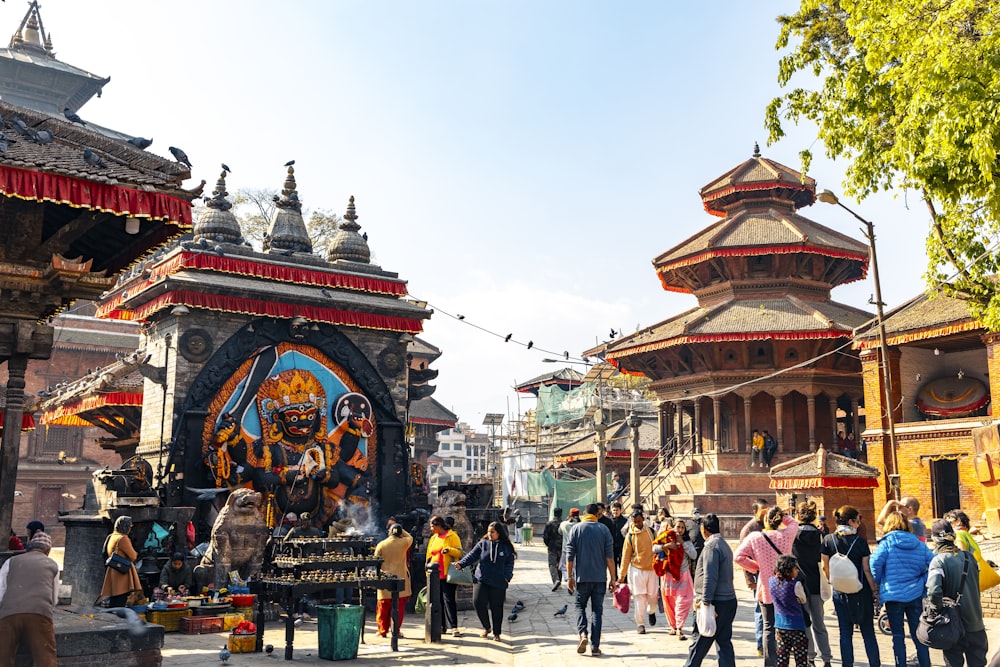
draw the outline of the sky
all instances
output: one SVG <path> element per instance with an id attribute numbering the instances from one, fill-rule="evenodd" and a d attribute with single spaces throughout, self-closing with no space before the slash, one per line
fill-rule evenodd
<path id="1" fill-rule="evenodd" d="M 793 1 L 723 2 L 544 0 L 388 1 L 383 0 L 229 1 L 44 0 L 41 15 L 59 59 L 112 80 L 79 114 L 85 119 L 127 133 L 154 138 L 151 152 L 169 157 L 168 146 L 183 147 L 193 163 L 191 188 L 203 178 L 214 184 L 223 161 L 232 168 L 228 190 L 282 187 L 286 161 L 294 159 L 299 194 L 306 208 L 343 213 L 352 194 L 376 264 L 406 280 L 410 294 L 435 310 L 421 337 L 442 350 L 435 398 L 480 432 L 486 412 L 516 417 L 534 406 L 535 398 L 514 392 L 513 385 L 563 367 L 541 361 L 566 352 L 574 359 L 618 329 L 627 334 L 696 306 L 696 298 L 663 291 L 651 260 L 716 220 L 704 211 L 697 190 L 751 156 L 756 141 L 765 157 L 798 169 L 800 151 L 809 147 L 817 157 L 810 171 L 819 187 L 841 192 L 845 161 L 829 161 L 812 126 L 791 127 L 788 137 L 768 147 L 763 109 L 781 90 L 777 85 L 776 16 L 796 10 Z M 922 291 L 928 214 L 914 193 L 885 193 L 859 203 L 844 197 L 843 202 L 876 225 L 883 300 L 890 309 Z M 840 208 L 817 203 L 800 214 L 863 241 L 859 223 Z M 834 300 L 870 311 L 871 279 L 833 290 Z M 14 34 L 28 3 L 11 0 L 0 5 L 0 33 Z"/>

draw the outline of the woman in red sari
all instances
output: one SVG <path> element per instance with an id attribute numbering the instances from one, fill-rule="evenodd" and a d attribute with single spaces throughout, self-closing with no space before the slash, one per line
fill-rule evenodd
<path id="1" fill-rule="evenodd" d="M 692 607 L 694 594 L 693 583 L 690 565 L 697 558 L 697 551 L 688 534 L 687 525 L 683 519 L 675 518 L 671 526 L 670 519 L 665 520 L 654 544 L 654 550 L 657 554 L 657 558 L 654 562 L 654 568 L 661 577 L 661 591 L 666 615 L 671 633 L 676 635 L 682 641 L 687 639 L 682 630 Z"/>

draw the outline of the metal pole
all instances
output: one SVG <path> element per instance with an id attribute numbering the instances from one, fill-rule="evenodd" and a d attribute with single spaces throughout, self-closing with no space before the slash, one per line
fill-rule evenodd
<path id="1" fill-rule="evenodd" d="M 637 506 L 641 504 L 640 491 L 639 438 L 639 429 L 642 423 L 642 419 L 640 419 L 634 410 L 629 415 L 628 423 L 632 430 L 631 465 L 630 478 L 632 500 L 633 506 Z"/>
<path id="2" fill-rule="evenodd" d="M 605 439 L 604 438 L 607 427 L 603 424 L 595 424 L 595 429 L 597 437 L 596 464 L 597 494 L 597 502 L 607 504 L 607 499 L 606 464 L 605 466 L 606 451 Z"/>
<path id="3" fill-rule="evenodd" d="M 880 361 L 883 376 L 884 394 L 886 417 L 889 433 L 891 456 L 891 474 L 889 481 L 895 499 L 900 500 L 900 484 L 894 416 L 894 404 L 892 388 L 890 364 L 884 322 L 883 300 L 882 302 L 873 222 L 865 219 L 838 201 L 838 205 L 864 224 L 867 230 L 863 232 L 869 242 L 877 315 L 879 337 Z"/>

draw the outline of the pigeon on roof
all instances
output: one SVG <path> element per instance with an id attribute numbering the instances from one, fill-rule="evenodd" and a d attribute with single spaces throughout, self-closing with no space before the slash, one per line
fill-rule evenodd
<path id="1" fill-rule="evenodd" d="M 193 166 L 190 161 L 186 153 L 182 149 L 171 146 L 169 149 L 170 152 L 177 161 L 186 165 L 187 167 L 192 168 Z"/>
<path id="2" fill-rule="evenodd" d="M 82 125 L 86 125 L 86 124 L 79 115 L 72 111 L 70 108 L 66 107 L 64 110 L 64 115 L 69 122 L 78 123 Z"/>

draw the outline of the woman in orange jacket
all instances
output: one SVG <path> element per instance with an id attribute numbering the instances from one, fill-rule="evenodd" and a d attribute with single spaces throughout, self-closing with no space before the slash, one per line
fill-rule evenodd
<path id="1" fill-rule="evenodd" d="M 436 561 L 439 565 L 440 586 L 441 596 L 440 602 L 444 612 L 442 618 L 442 630 L 445 631 L 451 628 L 455 637 L 461 636 L 457 622 L 457 610 L 456 595 L 457 585 L 448 583 L 446 579 L 448 568 L 451 562 L 456 561 L 463 555 L 461 539 L 454 530 L 449 529 L 447 524 L 441 516 L 435 515 L 430 519 L 430 525 L 433 533 L 428 542 L 427 549 L 427 565 Z"/>

